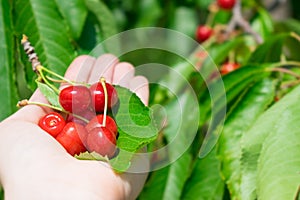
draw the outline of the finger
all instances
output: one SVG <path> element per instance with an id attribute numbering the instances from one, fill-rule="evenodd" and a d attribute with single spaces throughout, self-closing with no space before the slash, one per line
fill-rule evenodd
<path id="1" fill-rule="evenodd" d="M 113 75 L 113 79 L 112 83 L 116 85 L 119 85 L 124 87 L 129 88 L 129 81 L 134 77 L 135 69 L 134 71 L 134 66 L 129 63 L 125 62 L 120 62 L 122 63 L 118 63 L 115 67 L 114 73 Z"/>
<path id="2" fill-rule="evenodd" d="M 129 85 L 129 89 L 137 95 L 145 105 L 148 105 L 149 91 L 149 84 L 147 79 L 143 76 L 137 76 L 130 80 Z"/>
<path id="3" fill-rule="evenodd" d="M 118 63 L 118 58 L 115 56 L 111 54 L 105 54 L 97 58 L 97 59 L 94 64 L 87 82 L 90 83 L 94 83 L 99 81 L 101 77 L 105 77 L 106 81 L 110 83 L 112 82 L 112 78 L 114 70 L 115 65 Z"/>
<path id="4" fill-rule="evenodd" d="M 79 82 L 87 82 L 91 73 L 94 63 L 95 65 L 96 59 L 90 56 L 85 55 L 77 57 L 72 63 L 71 63 L 66 72 L 64 76 L 66 78 L 72 81 Z M 64 85 L 63 83 L 62 86 Z"/>

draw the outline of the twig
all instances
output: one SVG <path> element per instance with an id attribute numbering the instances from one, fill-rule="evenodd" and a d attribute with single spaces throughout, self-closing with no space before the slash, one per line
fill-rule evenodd
<path id="1" fill-rule="evenodd" d="M 260 35 L 252 29 L 248 21 L 245 20 L 242 15 L 241 8 L 241 2 L 240 0 L 236 0 L 235 6 L 234 7 L 232 11 L 233 13 L 232 17 L 225 31 L 227 36 L 234 30 L 236 26 L 240 26 L 245 32 L 251 34 L 254 38 L 258 44 L 261 44 L 263 41 Z"/>

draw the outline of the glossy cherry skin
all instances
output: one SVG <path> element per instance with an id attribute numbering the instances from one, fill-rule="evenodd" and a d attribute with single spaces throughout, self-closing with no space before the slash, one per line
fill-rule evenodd
<path id="1" fill-rule="evenodd" d="M 59 101 L 62 107 L 67 111 L 75 113 L 80 113 L 87 109 L 90 105 L 91 101 L 91 97 L 90 92 L 88 88 L 84 86 L 69 86 L 61 90 L 61 91 L 59 95 Z"/>
<path id="2" fill-rule="evenodd" d="M 101 83 L 102 82 L 99 82 L 92 85 L 91 85 L 90 89 L 92 100 L 92 105 L 96 112 L 103 112 L 104 110 L 105 100 L 105 96 L 103 87 Z M 107 91 L 108 99 L 108 109 L 112 108 L 117 102 L 118 101 L 118 97 L 117 92 L 114 87 L 110 84 L 109 83 L 105 83 Z"/>
<path id="3" fill-rule="evenodd" d="M 93 152 L 94 151 L 98 153 L 103 156 L 107 156 L 106 155 L 110 158 L 113 157 L 116 151 L 116 138 L 113 132 L 107 128 L 103 127 L 98 127 L 93 129 L 88 133 L 88 135 L 86 141 L 86 146 L 89 152 Z"/>
<path id="4" fill-rule="evenodd" d="M 217 0 L 217 4 L 218 4 L 220 8 L 227 10 L 231 10 L 234 6 L 236 2 L 235 0 Z"/>
<path id="5" fill-rule="evenodd" d="M 196 38 L 198 42 L 203 42 L 207 40 L 211 36 L 213 32 L 212 28 L 206 25 L 201 25 L 197 27 L 196 34 Z"/>
<path id="6" fill-rule="evenodd" d="M 87 135 L 88 134 L 84 126 L 81 125 L 73 122 L 68 122 L 65 126 L 61 133 L 56 137 L 56 140 L 65 148 L 67 152 L 73 156 L 77 154 L 77 155 L 81 153 L 86 151 L 86 149 L 84 145 Z"/>
<path id="7" fill-rule="evenodd" d="M 65 121 L 63 117 L 59 113 L 55 112 L 51 112 L 42 117 L 39 121 L 38 125 L 45 131 L 54 137 L 55 137 L 62 131 L 64 127 L 66 122 Z"/>
<path id="8" fill-rule="evenodd" d="M 88 132 L 89 132 L 93 129 L 97 127 L 102 127 L 103 119 L 104 115 L 102 114 L 100 114 L 98 115 L 92 119 L 90 121 L 85 127 Z M 107 115 L 106 118 L 106 123 L 105 127 L 112 131 L 113 132 L 115 136 L 117 136 L 118 130 L 117 126 L 114 120 L 114 119 Z"/>
<path id="9" fill-rule="evenodd" d="M 225 63 L 221 66 L 220 71 L 220 73 L 223 75 L 225 75 L 239 68 L 241 66 L 237 63 Z"/>

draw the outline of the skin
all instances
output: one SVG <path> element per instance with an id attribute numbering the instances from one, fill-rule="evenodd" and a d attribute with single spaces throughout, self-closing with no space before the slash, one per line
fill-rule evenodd
<path id="1" fill-rule="evenodd" d="M 39 200 L 68 199 L 78 200 L 87 199 L 91 200 L 108 199 L 135 199 L 141 191 L 147 177 L 147 173 L 129 173 L 117 174 L 105 163 L 97 161 L 88 161 L 78 160 L 69 155 L 59 143 L 55 139 L 38 127 L 38 119 L 52 110 L 33 105 L 29 105 L 24 107 L 0 123 L 0 184 L 4 187 L 6 200 L 23 199 Z M 131 64 L 119 62 L 117 58 L 109 54 L 105 54 L 96 59 L 89 56 L 81 56 L 76 58 L 71 64 L 66 72 L 65 77 L 71 80 L 82 81 L 92 83 L 98 81 L 101 76 L 105 77 L 107 82 L 121 85 L 128 88 L 137 94 L 146 105 L 149 97 L 148 81 L 143 77 L 139 76 L 134 76 L 134 68 Z M 135 158 L 132 163 L 132 168 L 137 168 L 141 167 L 147 171 L 149 162 L 147 158 L 143 157 L 139 159 Z M 36 90 L 29 101 L 47 102 L 39 90 Z"/>

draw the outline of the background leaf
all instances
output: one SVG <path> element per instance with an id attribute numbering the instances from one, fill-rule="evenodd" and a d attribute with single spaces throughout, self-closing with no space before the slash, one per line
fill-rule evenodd
<path id="1" fill-rule="evenodd" d="M 243 134 L 265 110 L 274 99 L 275 93 L 275 86 L 274 81 L 269 79 L 265 79 L 258 82 L 251 87 L 244 96 L 239 98 L 238 102 L 235 103 L 234 108 L 231 112 L 227 118 L 222 132 L 219 139 L 218 152 L 218 157 L 221 161 L 222 165 L 221 169 L 222 175 L 227 185 L 232 198 L 235 199 L 241 199 L 240 192 L 240 179 L 241 173 L 240 158 L 241 154 L 240 141 Z"/>
<path id="2" fill-rule="evenodd" d="M 268 180 L 269 186 L 258 185 L 262 191 L 258 191 L 264 194 L 266 188 L 270 191 L 265 193 L 270 195 L 271 190 L 272 192 L 272 199 L 286 196 L 282 199 L 290 199 L 289 195 L 295 194 L 299 185 L 299 173 L 294 170 L 295 168 L 299 169 L 299 156 L 297 157 L 299 151 L 299 134 L 294 135 L 296 130 L 299 130 L 297 120 L 300 107 L 298 101 L 300 97 L 300 87 L 298 87 L 287 95 L 257 119 L 256 123 L 252 126 L 250 130 L 243 135 L 242 140 L 242 156 L 241 160 L 242 166 L 242 174 L 241 185 L 242 199 L 253 199 L 257 198 L 256 194 L 257 184 L 256 186 L 257 178 L 259 183 L 263 180 Z M 281 149 L 286 147 L 289 152 L 279 150 L 277 154 L 270 155 L 269 148 L 272 149 L 275 147 Z M 272 169 L 271 161 L 281 161 L 281 163 L 272 163 L 275 167 Z M 278 135 L 279 133 L 288 138 L 283 139 L 279 142 L 277 141 L 283 137 Z M 281 194 L 283 188 L 286 191 L 290 191 L 289 194 L 285 193 Z M 260 175 L 258 176 L 257 171 L 258 162 Z M 272 158 L 268 159 L 264 157 L 269 154 Z M 281 171 L 274 171 L 278 169 L 278 165 L 280 165 Z M 269 172 L 265 172 L 267 165 Z M 272 144 L 267 138 L 271 138 Z M 274 137 L 278 138 L 274 142 Z M 264 175 L 260 174 L 264 171 Z M 290 141 L 291 138 L 294 141 Z"/>
<path id="3" fill-rule="evenodd" d="M 15 13 L 15 27 L 18 40 L 21 41 L 21 34 L 26 34 L 29 38 L 29 40 L 34 47 L 39 57 L 42 64 L 49 69 L 59 74 L 64 74 L 64 72 L 75 56 L 75 52 L 68 35 L 67 31 L 67 27 L 56 6 L 55 0 L 49 0 L 44 2 L 37 0 L 18 0 L 14 1 Z M 36 87 L 34 80 L 30 80 L 34 75 L 27 57 L 24 52 L 23 57 L 23 62 L 26 63 L 26 74 L 31 84 L 31 89 Z M 52 29 L 48 27 L 56 27 Z"/>
<path id="4" fill-rule="evenodd" d="M 74 39 L 78 39 L 81 34 L 87 15 L 88 12 L 86 6 L 85 8 L 84 0 L 67 0 L 61 1 L 55 0 L 57 5 L 59 9 L 66 21 L 70 29 L 71 33 L 74 38 Z"/>
<path id="5" fill-rule="evenodd" d="M 0 111 L 0 121 L 1 121 L 8 116 L 13 112 L 16 111 L 16 105 L 19 98 L 16 89 L 16 85 L 14 77 L 15 70 L 13 66 L 14 66 L 14 52 L 13 54 L 14 40 L 12 23 L 11 6 L 8 0 L 2 0 L 0 6 L 0 36 L 1 34 L 0 41 L 0 58 L 1 62 L 0 67 L 0 85 L 1 83 L 0 92 L 3 95 L 0 99 L 1 110 Z"/>
<path id="6" fill-rule="evenodd" d="M 224 182 L 222 179 L 220 172 L 220 166 L 221 164 L 216 154 L 216 147 L 212 151 L 203 158 L 198 158 L 195 163 L 193 170 L 184 188 L 182 195 L 182 199 L 189 200 L 222 200 L 224 191 Z"/>

